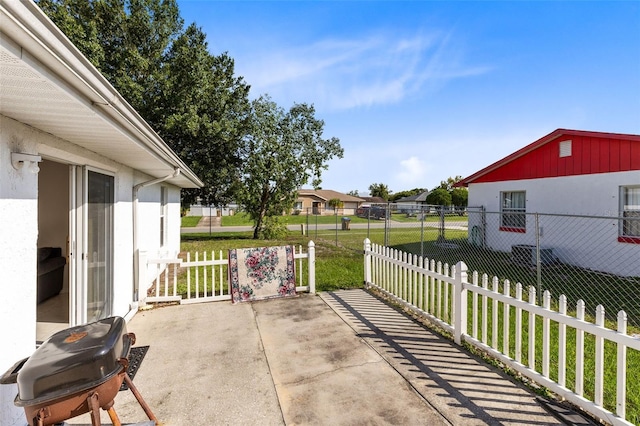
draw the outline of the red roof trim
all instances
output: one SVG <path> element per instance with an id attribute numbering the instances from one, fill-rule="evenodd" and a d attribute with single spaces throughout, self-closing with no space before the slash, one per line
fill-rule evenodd
<path id="1" fill-rule="evenodd" d="M 513 161 L 518 158 L 523 156 L 536 149 L 561 137 L 574 136 L 580 136 L 606 138 L 612 138 L 640 142 L 640 135 L 623 134 L 565 129 L 558 129 L 494 163 L 458 182 L 455 186 L 467 186 L 479 178 Z"/>

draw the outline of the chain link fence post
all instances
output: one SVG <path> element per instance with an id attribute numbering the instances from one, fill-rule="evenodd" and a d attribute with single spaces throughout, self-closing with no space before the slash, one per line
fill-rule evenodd
<path id="1" fill-rule="evenodd" d="M 421 232 L 420 241 L 420 256 L 423 260 L 424 258 L 424 227 L 425 217 L 424 206 L 421 206 L 420 209 Z"/>
<path id="2" fill-rule="evenodd" d="M 390 241 L 391 223 L 391 203 L 387 202 L 385 213 L 385 245 L 389 245 Z"/>
<path id="3" fill-rule="evenodd" d="M 336 207 L 334 211 L 335 217 L 335 241 L 337 247 L 338 245 L 338 211 Z"/>
<path id="4" fill-rule="evenodd" d="M 535 227 L 536 254 L 536 272 L 537 288 L 538 304 L 540 305 L 542 301 L 542 293 L 543 295 L 542 286 L 542 268 L 540 244 L 540 236 L 539 217 L 539 213 L 534 213 Z"/>

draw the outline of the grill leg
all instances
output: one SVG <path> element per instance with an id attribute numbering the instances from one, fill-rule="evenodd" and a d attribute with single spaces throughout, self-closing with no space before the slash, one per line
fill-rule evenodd
<path id="1" fill-rule="evenodd" d="M 150 420 L 154 421 L 157 425 L 158 421 L 152 412 L 150 408 L 144 400 L 132 381 L 126 373 L 124 376 L 124 380 L 129 388 L 132 392 Z"/>
<path id="2" fill-rule="evenodd" d="M 45 408 L 41 408 L 38 412 L 37 416 L 34 418 L 33 423 L 34 426 L 44 426 L 44 420 L 46 416 L 46 412 Z"/>
<path id="3" fill-rule="evenodd" d="M 93 392 L 87 397 L 88 404 L 91 410 L 91 416 L 92 426 L 101 426 L 99 401 L 99 397 L 97 393 Z"/>
<path id="4" fill-rule="evenodd" d="M 108 413 L 113 426 L 121 426 L 121 423 L 113 406 L 112 406 L 108 408 L 107 413 Z"/>

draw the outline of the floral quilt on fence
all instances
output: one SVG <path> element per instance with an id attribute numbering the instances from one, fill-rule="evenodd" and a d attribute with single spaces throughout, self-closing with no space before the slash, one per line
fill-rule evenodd
<path id="1" fill-rule="evenodd" d="M 231 295 L 233 303 L 296 295 L 294 251 L 292 246 L 280 246 L 276 247 L 268 247 L 237 249 L 229 250 L 229 279 L 231 290 Z"/>

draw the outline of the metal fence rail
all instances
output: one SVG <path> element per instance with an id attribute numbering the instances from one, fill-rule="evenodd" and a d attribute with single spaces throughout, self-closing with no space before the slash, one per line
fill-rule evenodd
<path id="1" fill-rule="evenodd" d="M 571 306 L 581 299 L 586 303 L 587 311 L 592 311 L 601 303 L 606 309 L 608 319 L 615 320 L 616 313 L 621 310 L 627 312 L 630 326 L 640 327 L 640 298 L 636 296 L 640 288 L 640 246 L 620 237 L 622 223 L 637 219 L 609 216 L 578 216 L 536 213 L 523 213 L 517 218 L 506 218 L 502 212 L 488 212 L 480 207 L 470 207 L 466 210 L 430 205 L 414 206 L 389 203 L 375 206 L 386 213 L 380 219 L 368 217 L 352 219 L 348 231 L 343 228 L 339 211 L 335 212 L 335 225 L 314 225 L 314 215 L 308 216 L 308 234 L 356 250 L 361 250 L 361 241 L 368 237 L 373 243 L 444 263 L 453 264 L 463 260 L 472 270 L 515 283 L 520 282 L 526 290 L 531 285 L 537 290 L 539 304 L 544 291 L 548 290 L 556 301 L 560 294 L 565 294 Z"/>

